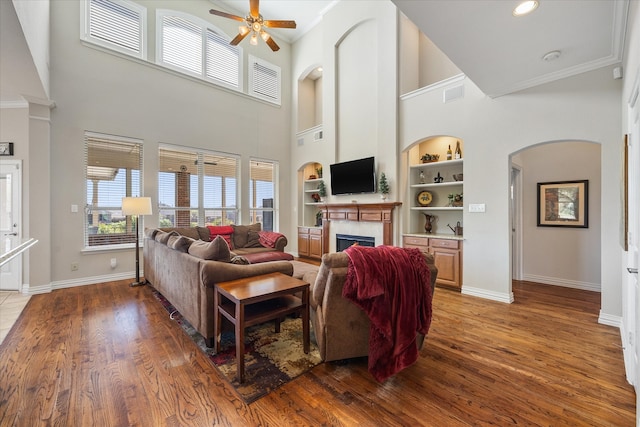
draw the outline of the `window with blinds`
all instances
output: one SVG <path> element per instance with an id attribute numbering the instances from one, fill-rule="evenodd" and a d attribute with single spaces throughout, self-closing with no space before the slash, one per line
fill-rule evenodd
<path id="1" fill-rule="evenodd" d="M 85 139 L 86 191 L 85 247 L 103 247 L 107 245 L 135 244 L 135 218 L 122 215 L 122 197 L 141 197 L 142 181 L 142 141 L 129 138 L 86 132 Z"/>
<path id="2" fill-rule="evenodd" d="M 276 222 L 276 202 L 275 197 L 276 189 L 275 185 L 276 179 L 276 163 L 270 161 L 256 160 L 250 160 L 250 213 L 251 223 L 262 223 L 262 229 L 268 231 L 274 231 L 274 225 Z"/>
<path id="3" fill-rule="evenodd" d="M 147 58 L 144 46 L 144 36 L 146 29 L 146 9 L 140 5 L 126 0 L 83 0 L 84 29 L 82 39 L 140 58 Z"/>
<path id="4" fill-rule="evenodd" d="M 281 106 L 281 69 L 277 66 L 255 57 L 249 54 L 249 94 L 253 96 Z"/>
<path id="5" fill-rule="evenodd" d="M 160 167 L 158 178 L 159 221 L 160 227 L 187 227 L 211 225 L 238 224 L 238 204 L 237 206 L 239 162 L 237 157 L 180 148 L 163 147 L 159 149 Z"/>
<path id="6" fill-rule="evenodd" d="M 157 22 L 158 32 L 158 63 L 186 73 L 236 89 L 241 89 L 241 49 L 237 46 L 231 46 L 226 38 L 220 32 L 205 21 L 193 16 L 170 10 L 159 10 Z"/>

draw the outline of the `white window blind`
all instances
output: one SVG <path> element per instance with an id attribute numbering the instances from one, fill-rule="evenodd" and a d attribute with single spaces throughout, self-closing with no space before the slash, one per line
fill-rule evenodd
<path id="1" fill-rule="evenodd" d="M 146 24 L 146 9 L 138 4 L 124 0 L 84 0 L 89 3 L 83 5 L 86 9 L 85 20 L 85 33 L 82 38 L 140 58 L 145 58 L 144 45 L 144 36 Z"/>
<path id="2" fill-rule="evenodd" d="M 258 222 L 262 223 L 262 229 L 268 231 L 274 231 L 274 219 L 276 202 L 275 197 L 276 189 L 275 185 L 276 165 L 274 162 L 258 160 L 250 160 L 250 215 L 252 224 Z"/>
<path id="3" fill-rule="evenodd" d="M 280 105 L 281 101 L 281 84 L 280 86 L 281 72 L 280 67 L 274 65 L 250 55 L 249 58 L 249 94 L 261 99 Z"/>
<path id="4" fill-rule="evenodd" d="M 182 149 L 160 148 L 159 197 L 160 227 L 190 227 L 195 226 L 231 224 L 237 223 L 238 213 L 237 199 L 238 163 L 238 158 L 231 156 L 204 152 L 196 150 L 192 151 Z"/>
<path id="5" fill-rule="evenodd" d="M 229 40 L 207 22 L 191 15 L 171 10 L 158 10 L 158 63 L 204 79 L 236 89 L 241 89 L 241 48 L 229 45 Z"/>
<path id="6" fill-rule="evenodd" d="M 202 28 L 187 20 L 177 16 L 162 16 L 162 62 L 174 66 L 181 68 L 195 74 L 202 75 Z"/>
<path id="7" fill-rule="evenodd" d="M 85 132 L 86 193 L 85 246 L 90 247 L 135 243 L 135 223 L 130 216 L 124 216 L 121 209 L 123 197 L 140 197 L 142 185 L 141 179 L 142 163 L 142 142 L 135 139 Z"/>

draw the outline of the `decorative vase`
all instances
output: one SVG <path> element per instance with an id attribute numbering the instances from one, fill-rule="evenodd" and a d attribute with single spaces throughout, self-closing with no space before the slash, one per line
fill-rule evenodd
<path id="1" fill-rule="evenodd" d="M 425 213 L 422 214 L 425 216 L 425 224 L 424 229 L 425 227 L 425 232 L 429 234 L 432 232 L 433 227 L 433 223 L 436 222 L 437 218 L 436 216 Z"/>

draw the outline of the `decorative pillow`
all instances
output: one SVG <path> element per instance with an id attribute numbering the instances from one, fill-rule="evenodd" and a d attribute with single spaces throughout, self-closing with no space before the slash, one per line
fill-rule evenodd
<path id="1" fill-rule="evenodd" d="M 145 228 L 144 234 L 145 236 L 146 237 L 150 239 L 155 239 L 155 235 L 157 234 L 159 230 L 156 228 Z"/>
<path id="2" fill-rule="evenodd" d="M 212 240 L 209 228 L 207 227 L 206 227 L 199 226 L 195 227 L 198 233 L 198 237 L 194 239 L 198 240 L 198 238 L 201 240 L 208 242 Z"/>
<path id="3" fill-rule="evenodd" d="M 167 246 L 171 248 L 180 252 L 187 253 L 190 246 L 195 240 L 189 237 L 183 236 L 171 236 L 168 241 Z"/>
<path id="4" fill-rule="evenodd" d="M 197 230 L 195 227 L 175 227 L 171 228 L 161 228 L 159 229 L 166 232 L 170 232 L 174 231 L 180 235 L 186 236 L 194 239 L 198 239 L 199 237 Z"/>
<path id="5" fill-rule="evenodd" d="M 283 236 L 283 234 L 275 232 L 265 231 L 261 231 L 257 234 L 259 234 L 259 240 L 262 246 L 271 248 L 275 248 L 275 244 L 278 238 L 282 236 Z"/>
<path id="6" fill-rule="evenodd" d="M 229 247 L 223 237 L 218 236 L 210 242 L 206 242 L 198 240 L 193 242 L 188 249 L 188 253 L 199 258 L 207 260 L 213 260 L 225 262 L 230 262 L 230 252 Z"/>
<path id="7" fill-rule="evenodd" d="M 235 255 L 237 256 L 232 257 L 230 262 L 234 264 L 245 265 L 249 265 L 250 263 L 246 257 L 239 255 Z"/>
<path id="8" fill-rule="evenodd" d="M 180 236 L 180 234 L 175 231 L 168 232 L 159 231 L 155 236 L 155 240 L 160 243 L 167 244 L 170 237 L 173 236 Z"/>
<path id="9" fill-rule="evenodd" d="M 253 230 L 249 230 L 248 233 L 248 237 L 247 242 L 245 247 L 247 248 L 251 248 L 262 247 L 260 240 L 259 232 Z"/>
<path id="10" fill-rule="evenodd" d="M 242 248 L 247 247 L 248 233 L 249 231 L 253 231 L 257 232 L 261 231 L 261 223 L 256 223 L 247 226 L 239 225 L 232 225 L 234 230 L 233 235 L 233 244 L 235 248 Z"/>
<path id="11" fill-rule="evenodd" d="M 212 241 L 216 236 L 222 236 L 227 243 L 230 249 L 233 249 L 232 236 L 234 230 L 232 226 L 206 226 L 209 230 Z"/>

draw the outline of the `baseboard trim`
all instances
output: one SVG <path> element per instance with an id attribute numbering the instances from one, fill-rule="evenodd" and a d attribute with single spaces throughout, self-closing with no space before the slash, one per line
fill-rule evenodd
<path id="1" fill-rule="evenodd" d="M 59 281 L 55 281 L 51 283 L 52 290 L 62 289 L 80 286 L 102 283 L 106 282 L 124 280 L 129 279 L 133 281 L 135 276 L 135 272 L 124 272 L 115 274 L 87 277 L 76 279 Z"/>
<path id="2" fill-rule="evenodd" d="M 523 279 L 525 281 L 529 281 L 543 284 L 566 287 L 571 288 L 577 289 L 597 292 L 601 292 L 601 285 L 596 283 L 583 282 L 566 279 L 544 276 L 534 275 L 528 274 L 524 274 Z"/>
<path id="3" fill-rule="evenodd" d="M 602 324 L 616 327 L 620 329 L 622 329 L 622 317 L 620 316 L 616 316 L 602 312 L 602 309 L 599 314 L 598 321 L 599 324 Z"/>
<path id="4" fill-rule="evenodd" d="M 509 304 L 514 302 L 513 292 L 505 293 L 490 291 L 484 289 L 467 286 L 463 286 L 461 292 L 463 294 L 482 298 L 505 303 Z"/>

